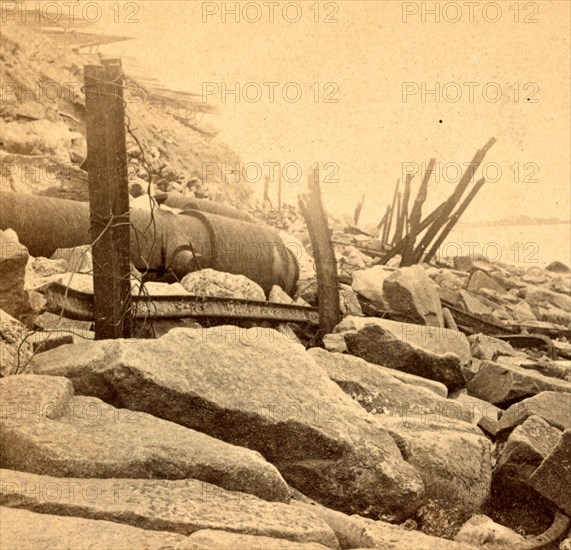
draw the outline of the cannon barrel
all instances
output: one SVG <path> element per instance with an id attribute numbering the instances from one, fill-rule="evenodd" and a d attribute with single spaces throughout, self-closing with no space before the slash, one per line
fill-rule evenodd
<path id="1" fill-rule="evenodd" d="M 257 283 L 268 293 L 273 285 L 279 285 L 289 294 L 293 294 L 299 275 L 299 270 L 295 254 L 289 250 L 274 230 L 240 219 L 234 219 L 202 211 L 190 210 L 179 215 L 157 208 L 152 212 L 132 208 L 130 212 L 131 232 L 131 260 L 137 269 L 174 273 L 179 279 L 190 272 L 202 268 L 210 268 L 235 274 L 242 274 Z M 87 203 L 39 196 L 3 192 L 0 201 L 0 229 L 12 228 L 18 235 L 21 243 L 27 247 L 31 255 L 49 257 L 59 248 L 68 248 L 91 243 L 89 207 Z"/>

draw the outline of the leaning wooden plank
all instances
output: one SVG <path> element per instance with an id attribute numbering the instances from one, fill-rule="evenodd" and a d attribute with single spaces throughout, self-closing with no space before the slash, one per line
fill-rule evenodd
<path id="1" fill-rule="evenodd" d="M 317 274 L 320 330 L 329 334 L 338 323 L 341 317 L 338 274 L 334 248 L 331 239 L 327 216 L 322 202 L 319 181 L 319 169 L 315 168 L 310 170 L 308 178 L 309 193 L 299 197 L 299 205 L 307 224 L 312 245 Z"/>
<path id="2" fill-rule="evenodd" d="M 421 261 L 425 251 L 449 218 L 451 213 L 472 179 L 474 174 L 482 162 L 488 150 L 492 147 L 495 142 L 495 138 L 491 138 L 483 148 L 477 151 L 469 167 L 467 168 L 452 194 L 446 202 L 445 207 L 439 218 L 426 232 L 414 253 L 414 263 L 418 263 Z"/>
<path id="3" fill-rule="evenodd" d="M 485 182 L 485 178 L 481 178 L 475 185 L 462 203 L 450 218 L 447 224 L 435 241 L 431 248 L 426 254 L 424 258 L 424 262 L 429 262 L 434 256 L 446 238 L 452 230 L 462 215 L 468 207 Z"/>

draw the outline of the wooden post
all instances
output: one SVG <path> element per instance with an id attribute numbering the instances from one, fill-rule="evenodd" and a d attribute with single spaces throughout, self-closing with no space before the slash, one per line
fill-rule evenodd
<path id="1" fill-rule="evenodd" d="M 405 220 L 406 233 L 405 237 L 396 244 L 389 253 L 384 256 L 381 263 L 385 264 L 387 262 L 398 254 L 405 255 L 405 247 L 410 245 L 406 243 L 414 242 L 417 236 L 434 222 L 443 210 L 445 203 L 443 203 L 438 207 L 428 216 L 424 220 L 418 224 L 417 228 L 413 231 L 407 216 Z"/>
<path id="2" fill-rule="evenodd" d="M 393 241 L 393 245 L 399 242 L 407 232 L 408 207 L 410 192 L 411 182 L 413 175 L 408 173 L 404 185 L 404 189 L 401 203 L 400 214 L 397 218 L 397 225 L 395 231 L 395 238 Z"/>
<path id="3" fill-rule="evenodd" d="M 463 202 L 458 208 L 456 212 L 451 216 L 448 222 L 430 249 L 426 254 L 424 260 L 427 264 L 431 260 L 436 253 L 438 249 L 452 230 L 462 215 L 468 207 L 485 182 L 485 178 L 481 178 L 473 187 Z"/>
<path id="4" fill-rule="evenodd" d="M 320 329 L 324 333 L 330 333 L 339 322 L 341 317 L 340 307 L 339 284 L 337 270 L 337 263 L 328 225 L 327 215 L 323 206 L 319 181 L 319 167 L 310 169 L 308 178 L 309 194 L 305 194 L 298 197 L 299 205 L 307 225 L 313 250 L 317 275 Z"/>
<path id="5" fill-rule="evenodd" d="M 387 223 L 385 230 L 385 234 L 383 238 L 383 242 L 389 243 L 390 231 L 391 231 L 392 221 L 396 211 L 396 203 L 400 185 L 400 179 L 397 179 L 395 189 Z"/>
<path id="6" fill-rule="evenodd" d="M 360 216 L 364 202 L 365 198 L 365 195 L 363 195 L 361 201 L 358 203 L 354 213 L 354 225 L 357 226 L 359 221 Z"/>
<path id="7" fill-rule="evenodd" d="M 123 74 L 120 59 L 105 60 L 103 65 L 88 65 L 84 66 L 86 105 L 86 133 L 88 153 L 89 196 L 93 265 L 95 329 L 95 339 L 129 338 L 132 334 L 130 265 L 130 234 L 127 160 L 125 134 L 125 113 L 123 97 Z"/>
<path id="8" fill-rule="evenodd" d="M 401 266 L 405 267 L 415 264 L 414 249 L 416 235 L 420 232 L 417 231 L 422 215 L 422 207 L 427 197 L 427 191 L 428 183 L 434 169 L 436 159 L 432 158 L 429 161 L 424 177 L 421 182 L 417 196 L 413 205 L 409 220 L 411 230 L 405 238 L 402 257 Z"/>
<path id="9" fill-rule="evenodd" d="M 401 195 L 400 191 L 397 195 L 396 212 L 396 218 L 397 222 L 395 228 L 395 232 L 393 238 L 391 242 L 393 245 L 403 236 L 398 234 L 402 232 L 402 226 L 401 199 Z"/>
<path id="10" fill-rule="evenodd" d="M 385 224 L 383 228 L 383 231 L 381 239 L 381 243 L 384 244 L 388 244 L 388 237 L 390 228 L 390 224 L 392 217 L 392 207 L 389 205 L 387 209 L 387 219 Z"/>
<path id="11" fill-rule="evenodd" d="M 474 175 L 484 158 L 488 150 L 492 147 L 495 142 L 495 138 L 491 138 L 483 148 L 477 151 L 470 165 L 466 170 L 460 180 L 452 194 L 446 202 L 442 213 L 439 217 L 428 229 L 414 253 L 414 263 L 420 263 L 426 249 L 443 226 L 448 221 L 450 214 L 455 207 Z"/>

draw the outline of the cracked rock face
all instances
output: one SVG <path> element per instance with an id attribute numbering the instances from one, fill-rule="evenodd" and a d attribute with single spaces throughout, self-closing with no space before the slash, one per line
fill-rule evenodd
<path id="1" fill-rule="evenodd" d="M 490 493 L 492 477 L 491 443 L 476 426 L 460 420 L 444 419 L 440 422 L 427 418 L 408 418 L 404 420 L 382 416 L 377 416 L 379 423 L 391 432 L 401 449 L 406 460 L 416 467 L 421 474 L 426 488 L 426 504 L 416 513 L 422 524 L 423 532 L 438 536 L 450 536 L 472 513 L 477 513 L 486 501 Z"/>
<path id="2" fill-rule="evenodd" d="M 408 314 L 420 324 L 439 327 L 444 327 L 444 320 L 439 295 L 434 284 L 428 276 L 422 266 L 417 265 L 409 267 L 400 268 L 383 281 L 383 296 L 384 300 L 392 310 Z"/>
<path id="3" fill-rule="evenodd" d="M 211 329 L 175 329 L 157 340 L 102 341 L 58 348 L 36 357 L 36 373 L 68 376 L 77 393 L 94 396 L 129 409 L 142 411 L 203 432 L 223 441 L 256 450 L 277 467 L 288 482 L 319 502 L 350 513 L 386 514 L 396 518 L 407 517 L 422 504 L 424 488 L 419 472 L 404 461 L 392 437 L 334 383 L 300 345 L 292 344 L 278 332 L 270 329 L 241 329 L 230 325 Z"/>
<path id="4" fill-rule="evenodd" d="M 536 371 L 515 366 L 502 365 L 488 361 L 484 361 L 475 376 L 468 384 L 469 394 L 494 404 L 508 404 L 546 391 L 571 393 L 571 382 L 543 375 Z"/>
<path id="5" fill-rule="evenodd" d="M 345 340 L 349 352 L 369 362 L 440 382 L 446 385 L 450 392 L 464 387 L 465 383 L 461 361 L 457 355 L 450 353 L 439 355 L 423 350 L 397 338 L 389 331 L 377 325 L 367 325 L 358 332 L 345 334 Z"/>

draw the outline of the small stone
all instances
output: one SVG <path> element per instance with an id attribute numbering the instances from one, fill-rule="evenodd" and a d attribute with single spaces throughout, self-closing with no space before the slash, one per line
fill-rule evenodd
<path id="1" fill-rule="evenodd" d="M 193 295 L 202 296 L 209 296 L 252 300 L 261 301 L 266 301 L 266 297 L 263 290 L 260 286 L 243 275 L 239 275 L 222 272 L 211 269 L 205 269 L 193 272 L 186 275 L 181 282 L 186 291 Z"/>
<path id="2" fill-rule="evenodd" d="M 522 536 L 510 529 L 495 522 L 485 515 L 473 515 L 462 527 L 458 533 L 454 538 L 455 541 L 475 546 L 479 548 L 494 548 L 499 546 L 508 545 L 516 548 L 525 543 L 526 539 Z"/>

